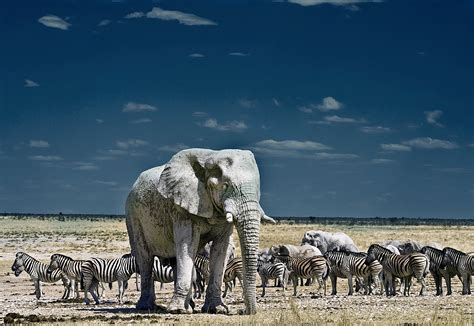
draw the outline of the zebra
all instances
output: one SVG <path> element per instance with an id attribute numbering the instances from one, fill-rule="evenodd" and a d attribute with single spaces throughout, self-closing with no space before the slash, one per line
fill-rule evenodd
<path id="1" fill-rule="evenodd" d="M 405 255 L 396 255 L 389 250 L 377 244 L 372 244 L 367 251 L 366 264 L 370 264 L 377 259 L 383 267 L 384 276 L 386 277 L 386 295 L 389 296 L 395 295 L 395 290 L 394 277 L 404 278 L 405 282 L 404 295 L 409 296 L 411 281 L 413 274 L 422 285 L 420 295 L 423 295 L 426 287 L 426 283 L 424 278 L 429 271 L 429 260 L 426 255 L 417 252 Z"/>
<path id="2" fill-rule="evenodd" d="M 292 280 L 294 290 L 293 295 L 296 296 L 298 283 L 298 278 L 302 278 L 306 279 L 315 278 L 317 279 L 319 285 L 318 290 L 318 295 L 321 291 L 321 289 L 324 285 L 324 295 L 326 295 L 326 280 L 329 274 L 330 268 L 326 259 L 322 256 L 315 256 L 307 258 L 293 257 L 288 256 L 290 255 L 282 255 L 276 254 L 274 257 L 285 264 L 287 268 L 290 272 L 290 277 Z"/>
<path id="3" fill-rule="evenodd" d="M 265 297 L 265 291 L 268 280 L 272 279 L 279 280 L 283 288 L 283 294 L 285 294 L 285 288 L 288 277 L 288 272 L 285 264 L 280 262 L 274 263 L 269 262 L 265 262 L 261 260 L 257 260 L 257 272 L 258 272 L 262 282 L 262 292 L 261 297 Z"/>
<path id="4" fill-rule="evenodd" d="M 70 287 L 70 282 L 68 278 L 62 271 L 58 270 L 48 273 L 48 265 L 42 263 L 31 256 L 23 252 L 17 252 L 15 260 L 11 268 L 17 278 L 25 270 L 30 276 L 31 280 L 33 280 L 35 288 L 35 294 L 37 299 L 40 299 L 42 295 L 42 287 L 41 282 L 52 283 L 62 280 L 64 288 L 64 292 L 62 298 L 65 299 L 69 297 Z"/>
<path id="5" fill-rule="evenodd" d="M 202 293 L 204 292 L 205 286 L 208 280 L 210 275 L 209 260 L 205 255 L 197 254 L 194 261 L 194 266 L 196 270 L 196 286 L 197 290 L 194 298 L 200 298 Z M 225 285 L 225 289 L 223 295 L 224 298 L 227 294 L 228 289 L 232 290 L 232 282 L 237 278 L 241 283 L 243 272 L 243 264 L 241 258 L 233 258 L 228 261 L 224 274 L 223 281 Z"/>
<path id="6" fill-rule="evenodd" d="M 382 270 L 382 265 L 376 260 L 367 265 L 365 263 L 367 254 L 361 252 L 339 251 L 327 251 L 324 255 L 328 262 L 331 269 L 330 275 L 332 286 L 332 295 L 337 295 L 337 277 L 346 278 L 348 279 L 348 286 L 349 290 L 348 295 L 353 295 L 353 286 L 352 277 L 363 278 L 364 294 L 372 294 L 371 280 L 374 282 L 376 287 L 378 287 L 380 282 L 379 277 Z"/>
<path id="7" fill-rule="evenodd" d="M 225 285 L 225 289 L 223 294 L 222 297 L 225 298 L 228 290 L 232 291 L 233 284 L 235 287 L 235 279 L 238 279 L 242 287 L 243 267 L 243 263 L 241 258 L 231 258 L 227 263 L 224 273 L 223 281 Z"/>
<path id="8" fill-rule="evenodd" d="M 82 265 L 84 262 L 84 260 L 74 260 L 67 256 L 60 254 L 53 254 L 50 259 L 50 263 L 47 269 L 48 274 L 54 272 L 52 271 L 60 270 L 69 278 L 70 282 L 71 293 L 71 297 L 79 298 L 79 289 L 78 289 L 81 278 L 82 272 Z"/>
<path id="9" fill-rule="evenodd" d="M 130 254 L 127 254 L 119 258 L 111 259 L 93 258 L 84 262 L 82 266 L 82 278 L 81 282 L 83 282 L 85 295 L 84 302 L 88 305 L 90 302 L 88 295 L 89 291 L 97 305 L 99 303 L 99 299 L 95 292 L 100 281 L 101 282 L 110 283 L 118 281 L 119 295 L 119 303 L 123 303 L 123 296 L 125 289 L 125 284 L 130 278 L 132 274 L 137 272 L 137 266 L 135 257 Z"/>
<path id="10" fill-rule="evenodd" d="M 430 271 L 435 281 L 436 287 L 436 295 L 442 295 L 443 291 L 442 284 L 442 278 L 444 278 L 446 283 L 447 291 L 447 295 L 452 295 L 451 282 L 451 278 L 458 274 L 455 266 L 451 264 L 449 259 L 445 256 L 443 251 L 433 247 L 429 246 L 425 246 L 419 251 L 429 257 L 430 263 Z"/>
<path id="11" fill-rule="evenodd" d="M 462 295 L 472 294 L 470 288 L 472 281 L 472 276 L 474 272 L 474 253 L 465 254 L 465 253 L 450 247 L 446 247 L 443 249 L 444 257 L 445 259 L 441 265 L 442 268 L 446 266 L 450 266 L 454 267 L 458 275 L 461 279 L 463 286 Z"/>

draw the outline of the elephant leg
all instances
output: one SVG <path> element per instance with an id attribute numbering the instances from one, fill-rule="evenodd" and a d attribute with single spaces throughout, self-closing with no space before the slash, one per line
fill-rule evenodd
<path id="1" fill-rule="evenodd" d="M 168 306 L 168 311 L 172 313 L 183 313 L 192 312 L 188 310 L 189 304 L 193 270 L 194 266 L 194 259 L 196 255 L 199 243 L 200 233 L 200 228 L 189 219 L 179 219 L 177 218 L 173 220 L 173 232 L 175 244 L 176 260 L 174 291 L 171 301 Z"/>
<path id="2" fill-rule="evenodd" d="M 223 312 L 222 308 L 228 313 L 228 309 L 221 297 L 221 288 L 225 267 L 227 263 L 227 250 L 233 229 L 233 225 L 228 223 L 217 238 L 213 240 L 210 253 L 210 264 L 211 268 L 210 272 L 209 281 L 206 291 L 205 303 L 202 308 L 202 312 L 208 312 L 212 313 Z"/>

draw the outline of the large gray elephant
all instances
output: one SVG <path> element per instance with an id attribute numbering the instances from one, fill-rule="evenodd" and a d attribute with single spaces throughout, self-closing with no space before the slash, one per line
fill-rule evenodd
<path id="1" fill-rule="evenodd" d="M 272 246 L 269 250 L 269 254 L 275 256 L 283 255 L 284 256 L 289 256 L 295 258 L 307 258 L 319 255 L 322 255 L 321 251 L 317 248 L 311 245 L 306 244 L 299 246 L 292 245 L 286 244 L 288 245 L 276 245 Z"/>
<path id="2" fill-rule="evenodd" d="M 308 244 L 316 247 L 320 250 L 322 254 L 332 250 L 342 250 L 346 251 L 359 252 L 359 251 L 353 240 L 346 234 L 342 232 L 332 233 L 319 230 L 306 231 L 302 240 L 302 244 Z"/>
<path id="3" fill-rule="evenodd" d="M 136 257 L 141 276 L 141 295 L 136 307 L 141 310 L 156 309 L 154 285 L 152 275 L 153 256 L 166 257 L 176 257 L 176 274 L 173 296 L 167 308 L 170 312 L 189 312 L 193 306 L 191 295 L 191 281 L 194 259 L 198 251 L 209 241 L 213 241 L 210 252 L 210 277 L 202 312 L 212 312 L 228 310 L 221 297 L 221 289 L 223 274 L 227 261 L 226 256 L 234 224 L 239 234 L 244 266 L 243 287 L 246 314 L 256 314 L 256 276 L 260 221 L 275 222 L 265 215 L 259 203 L 260 197 L 260 186 L 259 171 L 253 155 L 250 151 L 238 150 L 226 150 L 216 151 L 204 149 L 186 149 L 175 154 L 167 164 L 143 172 L 133 186 L 126 203 L 126 221 L 132 252 Z"/>

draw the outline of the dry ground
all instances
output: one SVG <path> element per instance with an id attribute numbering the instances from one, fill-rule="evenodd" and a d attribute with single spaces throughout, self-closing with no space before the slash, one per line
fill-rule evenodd
<path id="1" fill-rule="evenodd" d="M 243 306 L 239 285 L 226 300 L 231 310 L 231 316 L 221 315 L 216 316 L 198 313 L 191 315 L 173 315 L 161 313 L 138 314 L 132 309 L 139 296 L 132 281 L 127 294 L 127 302 L 121 305 L 117 304 L 116 297 L 117 287 L 106 291 L 104 304 L 87 306 L 80 302 L 59 302 L 62 291 L 61 283 L 44 285 L 45 297 L 38 301 L 31 294 L 34 290 L 32 283 L 25 273 L 16 278 L 10 270 L 16 251 L 25 251 L 47 264 L 52 253 L 59 252 L 76 258 L 101 257 L 114 257 L 130 251 L 124 221 L 88 221 L 78 220 L 65 222 L 30 219 L 21 220 L 3 219 L 0 223 L 0 323 L 7 315 L 33 322 L 54 323 L 61 322 L 87 324 L 92 321 L 106 323 L 142 323 L 189 324 L 193 323 L 208 324 L 278 324 L 313 325 L 317 323 L 329 323 L 345 325 L 358 324 L 401 324 L 406 323 L 429 324 L 473 324 L 474 296 L 460 296 L 460 281 L 454 281 L 455 294 L 449 297 L 437 297 L 433 295 L 434 289 L 433 280 L 429 278 L 429 295 L 422 297 L 414 296 L 420 287 L 415 283 L 412 296 L 388 298 L 378 295 L 369 296 L 357 295 L 350 297 L 343 295 L 347 289 L 346 280 L 338 280 L 338 291 L 342 295 L 321 297 L 314 295 L 318 286 L 298 287 L 298 296 L 294 299 L 289 288 L 285 297 L 279 289 L 270 287 L 265 298 L 258 298 L 258 314 L 254 316 L 240 316 L 235 313 Z M 449 245 L 465 251 L 474 251 L 474 226 L 451 227 L 431 226 L 350 226 L 294 225 L 282 225 L 262 226 L 261 237 L 261 247 L 267 247 L 273 244 L 286 243 L 298 244 L 305 230 L 318 229 L 329 231 L 344 231 L 352 237 L 361 250 L 366 250 L 371 243 L 387 239 L 414 239 L 424 242 L 436 241 L 445 246 Z M 168 284 L 162 292 L 157 284 L 157 302 L 165 304 L 171 296 L 172 287 Z M 203 300 L 197 300 L 197 307 L 202 306 Z M 328 292 L 331 285 L 328 280 Z"/>

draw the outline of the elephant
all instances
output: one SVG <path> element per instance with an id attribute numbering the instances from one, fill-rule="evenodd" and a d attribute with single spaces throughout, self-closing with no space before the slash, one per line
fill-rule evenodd
<path id="1" fill-rule="evenodd" d="M 303 258 L 307 258 L 312 257 L 318 255 L 322 255 L 321 251 L 317 248 L 313 246 L 307 244 L 299 246 L 292 245 L 286 244 L 288 245 L 275 245 L 270 248 L 270 254 L 274 256 L 283 255 L 289 256 L 294 258 L 298 257 Z"/>
<path id="2" fill-rule="evenodd" d="M 443 248 L 441 245 L 435 242 L 432 242 L 424 244 L 416 241 L 408 239 L 409 240 L 388 240 L 381 242 L 381 245 L 385 247 L 389 245 L 391 245 L 395 247 L 399 250 L 399 254 L 409 254 L 414 252 L 418 252 L 425 246 L 430 246 L 437 249 L 442 250 Z"/>
<path id="3" fill-rule="evenodd" d="M 136 257 L 141 276 L 141 295 L 136 305 L 138 310 L 152 310 L 156 308 L 154 286 L 152 274 L 153 256 L 165 258 L 176 257 L 174 292 L 166 310 L 175 313 L 191 313 L 194 305 L 191 296 L 191 282 L 194 259 L 198 251 L 211 241 L 210 256 L 210 278 L 202 311 L 212 313 L 229 311 L 222 300 L 221 289 L 231 235 L 235 226 L 239 235 L 243 261 L 243 291 L 246 314 L 256 314 L 256 277 L 260 222 L 276 223 L 273 219 L 266 215 L 260 205 L 260 180 L 258 167 L 252 152 L 247 150 L 229 149 L 217 151 L 197 148 L 183 150 L 173 155 L 168 163 L 142 172 L 132 187 L 126 202 L 126 222 L 132 253 Z"/>
<path id="4" fill-rule="evenodd" d="M 349 236 L 342 232 L 332 233 L 319 230 L 306 231 L 302 240 L 302 244 L 308 244 L 316 247 L 321 251 L 322 255 L 328 251 L 336 250 L 345 251 L 360 252 L 354 242 Z"/>

